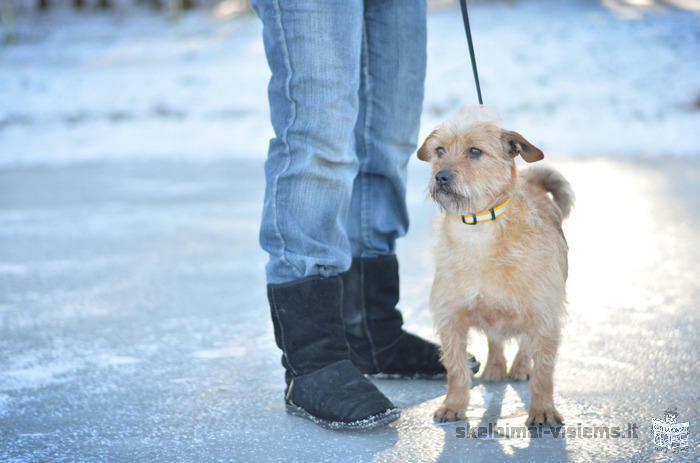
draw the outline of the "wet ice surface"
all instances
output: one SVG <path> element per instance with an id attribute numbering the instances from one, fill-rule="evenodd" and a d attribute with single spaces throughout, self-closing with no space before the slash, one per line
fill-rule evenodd
<path id="1" fill-rule="evenodd" d="M 690 421 L 693 448 L 698 439 L 698 296 L 700 162 L 693 160 L 636 161 L 556 160 L 551 163 L 569 177 L 578 195 L 578 205 L 565 229 L 570 243 L 569 315 L 555 378 L 555 402 L 570 426 L 639 424 L 639 439 L 457 438 L 459 423 L 433 425 L 431 415 L 445 391 L 445 381 L 376 380 L 377 385 L 404 411 L 400 419 L 388 427 L 368 432 L 331 432 L 283 411 L 283 374 L 269 319 L 263 280 L 264 254 L 257 247 L 257 232 L 263 187 L 260 161 L 197 163 L 163 162 L 120 162 L 54 167 L 8 168 L 0 172 L 0 461 L 499 461 L 507 457 L 523 461 L 695 461 L 695 450 L 672 454 L 652 447 L 650 434 L 651 418 L 662 418 L 667 407 L 678 407 L 679 421 Z M 409 193 L 412 230 L 399 246 L 402 281 L 402 307 L 408 328 L 434 340 L 427 303 L 432 267 L 428 239 L 433 206 L 423 199 L 426 165 L 411 161 Z M 526 383 L 483 384 L 476 380 L 469 412 L 469 425 L 520 426 L 526 417 L 529 395 Z M 482 361 L 485 357 L 485 339 L 474 335 L 471 348 Z"/>

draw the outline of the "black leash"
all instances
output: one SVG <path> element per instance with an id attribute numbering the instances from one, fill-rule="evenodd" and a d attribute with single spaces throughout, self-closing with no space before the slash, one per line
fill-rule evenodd
<path id="1" fill-rule="evenodd" d="M 483 105 L 483 101 L 480 86 L 476 63 L 474 51 L 467 8 L 466 0 L 460 0 L 460 4 L 461 8 L 464 26 L 467 39 L 471 63 L 477 92 L 478 100 L 479 104 Z"/>

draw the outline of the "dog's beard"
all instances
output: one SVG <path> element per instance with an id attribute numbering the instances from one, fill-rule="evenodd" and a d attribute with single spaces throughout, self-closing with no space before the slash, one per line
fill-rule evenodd
<path id="1" fill-rule="evenodd" d="M 433 182 L 430 186 L 430 196 L 439 206 L 443 212 L 447 213 L 460 214 L 470 212 L 474 193 L 467 188 L 462 188 L 458 189 L 453 186 L 439 186 Z"/>

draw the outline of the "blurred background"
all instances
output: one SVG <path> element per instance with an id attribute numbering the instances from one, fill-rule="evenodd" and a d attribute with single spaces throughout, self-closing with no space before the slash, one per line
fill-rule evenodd
<path id="1" fill-rule="evenodd" d="M 569 424 L 617 426 L 638 423 L 639 439 L 457 439 L 455 424 L 433 425 L 430 417 L 445 391 L 444 381 L 393 381 L 377 378 L 375 382 L 403 411 L 401 419 L 387 428 L 350 436 L 328 431 L 283 413 L 283 374 L 269 319 L 264 278 L 265 255 L 256 242 L 264 189 L 263 165 L 271 132 L 266 91 L 269 74 L 261 39 L 261 24 L 243 0 L 0 0 L 0 461 L 506 461 L 696 461 L 698 446 L 700 271 L 700 0 L 470 0 L 470 16 L 485 103 L 495 108 L 508 129 L 516 130 L 545 151 L 546 161 L 570 179 L 579 201 L 564 229 L 570 244 L 569 315 L 557 367 L 555 402 Z M 462 105 L 477 102 L 459 8 L 454 0 L 429 1 L 428 68 L 421 137 Z M 432 278 L 430 219 L 438 211 L 425 197 L 429 168 L 414 158 L 409 163 L 408 201 L 412 230 L 397 246 L 401 269 L 401 306 L 408 329 L 435 341 L 427 300 Z M 469 423 L 520 426 L 527 415 L 528 384 L 483 384 L 476 378 L 469 413 Z M 691 449 L 674 452 L 657 449 L 651 441 L 651 421 L 675 405 L 679 422 L 690 421 Z M 486 340 L 475 334 L 470 348 L 482 361 L 486 358 Z"/>
<path id="2" fill-rule="evenodd" d="M 77 0 L 73 3 L 62 0 L 2 0 L 4 43 L 0 49 L 0 165 L 65 162 L 118 158 L 221 158 L 263 156 L 270 134 L 266 96 L 267 68 L 262 47 L 260 25 L 246 1 L 178 0 Z M 562 2 L 532 1 L 473 1 L 474 38 L 486 103 L 496 107 L 506 123 L 536 137 L 544 149 L 558 155 L 595 156 L 696 156 L 696 142 L 689 134 L 697 131 L 700 112 L 699 0 L 578 0 Z M 455 2 L 436 0 L 431 3 L 429 65 L 423 127 L 427 130 L 462 104 L 476 102 L 464 37 Z"/>

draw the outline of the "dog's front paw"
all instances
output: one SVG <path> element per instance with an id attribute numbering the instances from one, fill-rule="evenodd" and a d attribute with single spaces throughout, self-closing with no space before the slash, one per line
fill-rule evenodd
<path id="1" fill-rule="evenodd" d="M 507 368 L 505 363 L 498 362 L 498 363 L 488 362 L 481 376 L 481 380 L 485 382 L 497 382 L 504 381 L 506 377 L 507 373 Z"/>
<path id="2" fill-rule="evenodd" d="M 528 418 L 526 422 L 527 426 L 555 426 L 563 424 L 563 419 L 556 409 L 552 407 L 551 409 L 530 410 Z"/>
<path id="3" fill-rule="evenodd" d="M 466 420 L 466 409 L 461 409 L 453 408 L 443 404 L 434 412 L 433 417 L 435 422 L 446 422 L 453 421 Z"/>

